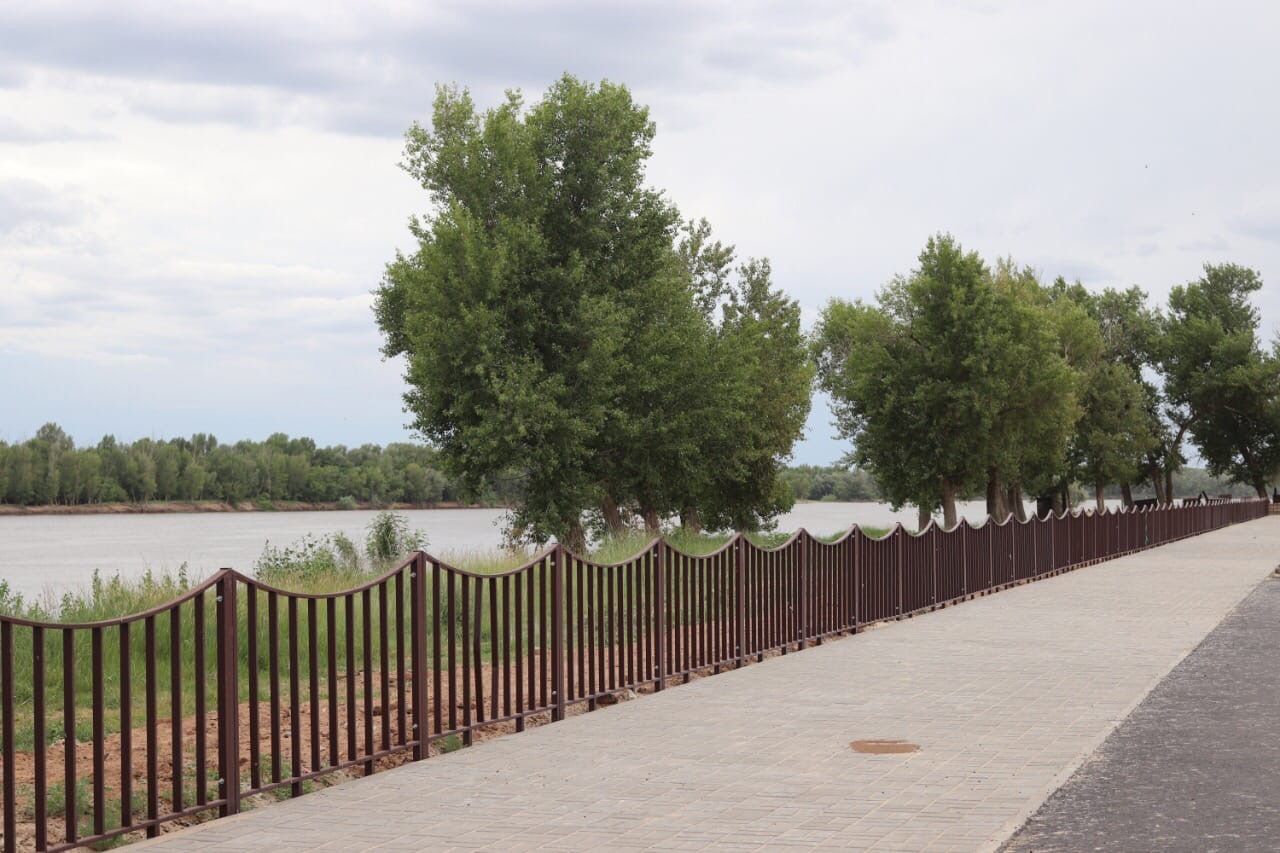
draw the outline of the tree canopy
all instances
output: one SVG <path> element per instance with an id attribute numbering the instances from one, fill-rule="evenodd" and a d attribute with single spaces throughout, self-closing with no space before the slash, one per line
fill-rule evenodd
<path id="1" fill-rule="evenodd" d="M 388 356 L 405 356 L 409 390 L 404 398 L 415 428 L 440 450 L 446 468 L 468 484 L 502 471 L 519 471 L 524 495 L 513 515 L 512 536 L 540 541 L 552 536 L 580 545 L 591 517 L 613 528 L 634 512 L 651 528 L 673 512 L 756 528 L 789 504 L 778 475 L 807 415 L 809 376 L 797 305 L 771 286 L 768 262 L 748 260 L 734 267 L 734 250 L 712 240 L 706 223 L 685 223 L 674 205 L 644 181 L 655 125 L 623 85 L 587 83 L 565 75 L 531 106 L 515 91 L 497 108 L 480 112 L 465 89 L 438 88 L 430 128 L 414 124 L 407 134 L 405 168 L 426 189 L 432 210 L 410 224 L 418 248 L 389 264 L 374 306 Z"/>
<path id="2" fill-rule="evenodd" d="M 1280 358 L 1263 350 L 1256 337 L 1258 317 L 1248 298 L 1262 286 L 1257 273 L 1234 265 L 1207 266 L 1204 278 L 1173 290 L 1167 315 L 1147 306 L 1146 293 L 1135 287 L 1094 292 L 1060 279 L 1046 288 L 1032 271 L 1004 258 L 989 266 L 946 234 L 930 238 L 912 273 L 892 279 L 873 304 L 835 299 L 825 307 L 811 339 L 821 387 L 832 396 L 837 427 L 854 445 L 848 461 L 871 474 L 884 497 L 895 505 L 917 503 L 923 520 L 941 503 L 946 525 L 955 523 L 955 496 L 986 491 L 990 514 L 1022 513 L 1024 490 L 1039 497 L 1042 510 L 1068 507 L 1071 483 L 1090 485 L 1101 509 L 1107 485 L 1117 483 L 1127 504 L 1136 484 L 1149 480 L 1161 501 L 1173 499 L 1173 476 L 1186 460 L 1181 448 L 1188 431 L 1212 475 L 1252 485 L 1260 496 L 1280 468 Z"/>
<path id="3" fill-rule="evenodd" d="M 1259 496 L 1266 496 L 1266 484 L 1280 469 L 1280 353 L 1264 351 L 1257 337 L 1259 317 L 1249 298 L 1262 287 L 1261 277 L 1252 269 L 1232 264 L 1207 264 L 1200 279 L 1172 289 L 1160 358 L 1170 404 L 1188 411 L 1190 434 L 1210 473 L 1253 486 Z"/>

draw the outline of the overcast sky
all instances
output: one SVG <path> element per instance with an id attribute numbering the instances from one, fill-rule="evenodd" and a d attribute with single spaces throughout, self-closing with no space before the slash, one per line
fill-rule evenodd
<path id="1" fill-rule="evenodd" d="M 426 209 L 424 194 L 398 166 L 405 127 L 428 116 L 435 82 L 457 81 L 488 106 L 509 86 L 535 97 L 561 72 L 625 82 L 650 109 L 659 129 L 649 175 L 688 216 L 703 216 L 744 255 L 769 256 L 779 284 L 801 301 L 809 324 L 829 297 L 871 296 L 893 273 L 909 271 L 928 234 L 945 229 L 989 258 L 1001 255 L 1096 286 L 1140 284 L 1161 302 L 1172 285 L 1195 278 L 1203 262 L 1230 260 L 1256 267 L 1268 283 L 1259 301 L 1268 340 L 1280 323 L 1280 9 L 1270 2 L 736 3 L 210 3 L 200 12 L 171 3 L 0 3 L 0 439 L 23 439 L 48 419 L 60 422 L 79 442 L 211 431 L 225 441 L 280 431 L 349 444 L 406 439 L 400 364 L 381 361 L 369 297 L 396 248 L 409 248 L 407 218 Z M 832 463 L 844 451 L 818 399 L 797 462 Z"/>

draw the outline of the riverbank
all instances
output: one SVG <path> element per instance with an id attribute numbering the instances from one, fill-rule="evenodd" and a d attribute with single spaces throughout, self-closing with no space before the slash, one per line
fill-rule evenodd
<path id="1" fill-rule="evenodd" d="M 155 501 L 143 503 L 99 503 L 95 504 L 26 506 L 0 503 L 0 516 L 59 515 L 91 515 L 280 512 L 409 510 L 476 509 L 504 509 L 502 505 L 481 503 L 471 504 L 454 501 L 421 504 L 400 502 L 381 503 L 341 501 L 323 502 L 248 500 L 236 502 L 214 501 Z"/>

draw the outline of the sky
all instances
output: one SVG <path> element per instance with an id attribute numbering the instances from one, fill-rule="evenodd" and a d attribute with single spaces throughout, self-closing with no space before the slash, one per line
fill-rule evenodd
<path id="1" fill-rule="evenodd" d="M 386 263 L 411 245 L 407 219 L 428 209 L 425 193 L 399 167 L 406 127 L 427 120 L 436 83 L 459 82 L 486 106 L 514 87 L 533 100 L 561 73 L 624 82 L 649 108 L 658 129 L 648 175 L 690 217 L 704 217 L 741 255 L 770 257 L 778 284 L 799 300 L 809 325 L 829 298 L 870 298 L 893 274 L 909 272 L 929 234 L 945 230 L 989 259 L 1003 256 L 1095 288 L 1138 284 L 1162 303 L 1173 285 L 1197 278 L 1204 262 L 1234 261 L 1258 269 L 1267 283 L 1258 300 L 1267 341 L 1280 330 L 1280 51 L 1280 6 L 1267 2 L 809 2 L 607 3 L 563 2 L 213 3 L 0 3 L 0 440 L 24 440 L 46 421 L 57 421 L 81 443 L 211 432 L 223 440 L 264 437 L 276 430 L 349 445 L 412 439 L 402 407 L 402 364 L 382 360 L 370 304 Z M 847 452 L 819 395 L 794 461 L 826 465 Z"/>

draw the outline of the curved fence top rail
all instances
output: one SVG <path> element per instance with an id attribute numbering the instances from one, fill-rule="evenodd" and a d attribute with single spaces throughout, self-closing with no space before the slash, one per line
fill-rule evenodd
<path id="1" fill-rule="evenodd" d="M 705 554 L 691 554 L 661 536 L 656 536 L 630 557 L 612 563 L 601 563 L 572 552 L 558 544 L 545 547 L 520 565 L 501 572 L 483 573 L 460 568 L 424 551 L 414 552 L 380 575 L 351 588 L 332 592 L 312 593 L 284 589 L 230 568 L 221 569 L 173 599 L 140 612 L 110 619 L 81 623 L 34 620 L 16 616 L 0 615 L 0 621 L 19 626 L 57 630 L 86 630 L 116 627 L 172 611 L 229 578 L 256 589 L 290 598 L 323 600 L 336 599 L 364 592 L 387 582 L 419 559 L 453 573 L 479 579 L 500 578 L 527 572 L 545 563 L 547 558 L 559 552 L 584 565 L 607 569 L 626 566 L 664 544 L 672 552 L 688 559 L 703 560 L 719 556 L 741 541 L 759 552 L 774 553 L 787 549 L 805 537 L 822 546 L 837 546 L 860 532 L 868 541 L 883 542 L 901 534 L 917 538 L 934 531 L 946 536 L 964 526 L 971 530 L 978 530 L 991 523 L 1000 528 L 1013 523 L 1026 525 L 1070 518 L 1132 516 L 1171 510 L 1210 508 L 1238 503 L 1267 502 L 1266 498 L 1246 498 L 1238 500 L 1220 499 L 1201 500 L 1181 505 L 1167 504 L 1114 508 L 1098 512 L 1091 508 L 1065 510 L 1060 514 L 1032 515 L 1020 522 L 1012 514 L 997 522 L 989 515 L 978 526 L 963 517 L 951 528 L 944 528 L 933 519 L 920 531 L 911 531 L 898 521 L 882 536 L 870 536 L 856 522 L 831 540 L 823 540 L 801 527 L 782 542 L 771 547 L 756 544 L 740 530 L 717 548 Z"/>
<path id="2" fill-rule="evenodd" d="M 392 578 L 414 562 L 419 552 L 414 552 L 403 559 L 392 568 L 352 588 L 332 592 L 312 593 L 286 589 L 276 586 L 257 578 L 251 577 L 235 569 L 222 570 L 234 576 L 246 585 L 282 596 L 305 600 L 309 599 L 324 600 L 360 593 L 379 586 Z"/>

